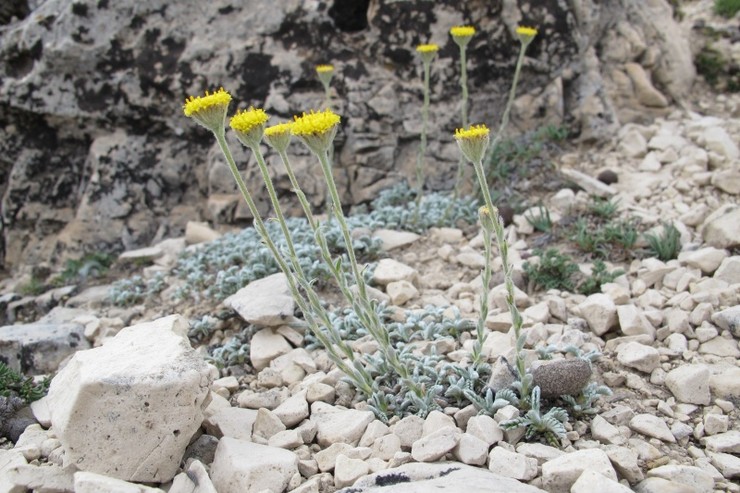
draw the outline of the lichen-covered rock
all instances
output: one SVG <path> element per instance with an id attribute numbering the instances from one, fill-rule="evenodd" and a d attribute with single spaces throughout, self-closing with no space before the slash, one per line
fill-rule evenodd
<path id="1" fill-rule="evenodd" d="M 587 0 L 574 5 L 557 1 L 462 4 L 453 0 L 433 2 L 365 2 L 258 0 L 247 5 L 211 2 L 194 9 L 187 4 L 153 1 L 46 0 L 0 11 L 7 24 L 0 36 L 0 169 L 6 181 L 2 207 L 5 264 L 14 265 L 82 252 L 83 246 L 121 250 L 146 246 L 164 235 L 180 235 L 188 220 L 236 221 L 250 218 L 234 199 L 236 190 L 211 136 L 183 116 L 177 106 L 187 95 L 222 86 L 234 94 L 234 108 L 255 104 L 281 120 L 322 104 L 324 95 L 313 68 L 316 63 L 335 63 L 334 103 L 343 120 L 334 155 L 339 184 L 346 203 L 364 202 L 403 176 L 413 177 L 421 120 L 419 101 L 422 89 L 415 46 L 422 39 L 442 45 L 433 69 L 434 108 L 430 115 L 428 187 L 452 188 L 459 154 L 450 131 L 459 125 L 458 51 L 448 33 L 452 24 L 473 24 L 478 30 L 468 48 L 471 121 L 494 122 L 502 112 L 519 47 L 514 30 L 519 23 L 537 26 L 541 33 L 529 48 L 512 117 L 519 129 L 572 121 L 584 139 L 611 138 L 619 123 L 666 111 L 641 104 L 647 101 L 622 70 L 630 62 L 654 82 L 654 98 L 677 99 L 687 94 L 695 73 L 688 41 L 671 15 L 667 0 L 606 3 Z M 300 182 L 313 205 L 321 206 L 326 194 L 314 156 L 297 144 L 290 149 Z M 278 192 L 291 209 L 298 207 L 283 170 L 274 170 Z M 233 146 L 237 162 L 246 165 L 247 184 L 259 173 L 242 146 Z M 265 213 L 265 190 L 256 186 L 253 191 Z"/>

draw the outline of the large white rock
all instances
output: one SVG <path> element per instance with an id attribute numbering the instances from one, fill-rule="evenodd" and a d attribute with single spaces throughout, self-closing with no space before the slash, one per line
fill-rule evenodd
<path id="1" fill-rule="evenodd" d="M 129 481 L 144 482 L 166 482 L 173 478 L 190 439 L 201 425 L 211 380 L 209 367 L 190 346 L 187 336 L 189 325 L 186 319 L 175 315 L 125 328 L 101 347 L 77 353 L 52 381 L 48 396 L 52 424 L 64 448 L 64 464 L 74 464 L 78 469 L 94 472 Z"/>
<path id="2" fill-rule="evenodd" d="M 701 231 L 705 242 L 710 245 L 719 248 L 729 248 L 740 245 L 740 230 L 737 226 L 740 222 L 740 206 L 733 204 L 725 204 L 716 210 L 707 217 L 703 223 Z"/>
<path id="3" fill-rule="evenodd" d="M 279 326 L 291 321 L 293 317 L 295 303 L 291 294 L 287 280 L 283 273 L 277 273 L 254 281 L 224 300 L 225 305 L 235 310 L 244 321 L 260 326 Z"/>
<path id="4" fill-rule="evenodd" d="M 634 430 L 646 436 L 656 438 L 663 441 L 671 443 L 675 443 L 675 438 L 665 422 L 660 418 L 654 415 L 648 414 L 637 414 L 630 420 L 629 427 Z"/>
<path id="5" fill-rule="evenodd" d="M 280 448 L 265 446 L 250 442 L 224 437 L 219 441 L 211 468 L 211 480 L 219 493 L 255 493 L 267 490 L 277 492 L 283 492 L 293 476 L 298 473 L 298 457 L 292 452 Z"/>
<path id="6" fill-rule="evenodd" d="M 698 268 L 704 273 L 710 275 L 716 271 L 721 264 L 729 255 L 726 250 L 712 247 L 707 247 L 692 251 L 688 251 L 679 253 L 678 258 L 679 262 L 693 268 Z"/>
<path id="7" fill-rule="evenodd" d="M 74 489 L 75 493 L 162 493 L 163 490 L 133 483 L 90 472 L 83 471 L 79 471 L 74 474 Z"/>
<path id="8" fill-rule="evenodd" d="M 546 462 L 542 466 L 542 474 L 543 488 L 552 493 L 568 493 L 573 485 L 585 470 L 592 470 L 610 479 L 617 481 L 617 476 L 606 453 L 600 449 L 586 449 L 566 454 Z"/>
<path id="9" fill-rule="evenodd" d="M 670 371 L 666 376 L 665 383 L 677 401 L 691 404 L 708 405 L 711 399 L 709 381 L 710 372 L 706 365 L 696 364 L 690 365 L 682 365 Z"/>
<path id="10" fill-rule="evenodd" d="M 578 305 L 581 315 L 587 322 L 592 331 L 597 335 L 602 335 L 607 332 L 617 324 L 617 307 L 610 297 L 605 294 L 598 293 L 589 296 L 583 302 Z"/>
<path id="11" fill-rule="evenodd" d="M 418 280 L 418 272 L 413 268 L 407 265 L 392 259 L 381 259 L 373 272 L 373 280 L 379 284 L 386 285 L 391 282 L 405 280 L 414 283 Z"/>
<path id="12" fill-rule="evenodd" d="M 344 410 L 330 406 L 323 407 L 321 412 L 317 412 L 315 406 L 319 403 L 314 403 L 314 408 L 310 420 L 317 423 L 317 441 L 322 447 L 326 447 L 332 444 L 337 443 L 357 444 L 365 431 L 369 423 L 375 419 L 374 415 L 372 411 Z"/>

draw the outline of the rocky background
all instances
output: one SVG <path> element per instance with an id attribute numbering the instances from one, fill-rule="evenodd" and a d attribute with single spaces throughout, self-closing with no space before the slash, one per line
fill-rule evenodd
<path id="1" fill-rule="evenodd" d="M 529 49 L 513 115 L 512 132 L 520 132 L 546 124 L 567 125 L 572 135 L 586 141 L 608 139 L 625 122 L 646 123 L 689 94 L 695 74 L 687 29 L 676 21 L 667 0 L 560 1 L 552 0 L 391 1 L 289 0 L 212 1 L 6 0 L 0 10 L 0 169 L 2 188 L 2 253 L 5 268 L 55 261 L 93 251 L 119 251 L 148 245 L 163 238 L 181 235 L 187 220 L 208 220 L 220 225 L 249 221 L 211 136 L 182 115 L 181 105 L 186 96 L 222 86 L 236 96 L 234 107 L 263 106 L 273 117 L 272 124 L 322 104 L 323 92 L 313 67 L 321 62 L 335 64 L 334 103 L 344 122 L 336 144 L 335 167 L 347 204 L 362 203 L 402 177 L 412 177 L 418 143 L 422 89 L 415 45 L 431 41 L 442 46 L 432 70 L 432 102 L 427 187 L 450 189 L 459 157 L 451 134 L 459 124 L 459 51 L 447 32 L 452 25 L 471 24 L 479 30 L 468 49 L 472 122 L 497 123 L 511 79 L 518 44 L 513 33 L 517 24 L 537 26 L 541 33 Z M 307 192 L 318 206 L 325 196 L 306 150 L 296 145 L 291 151 Z M 237 158 L 253 176 L 255 168 L 236 142 Z M 276 178 L 289 205 L 288 181 L 277 168 Z"/>

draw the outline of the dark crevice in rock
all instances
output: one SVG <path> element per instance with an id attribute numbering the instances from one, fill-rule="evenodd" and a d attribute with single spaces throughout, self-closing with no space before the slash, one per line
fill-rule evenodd
<path id="1" fill-rule="evenodd" d="M 369 4 L 369 0 L 357 0 L 353 1 L 341 0 L 334 0 L 332 7 L 328 10 L 328 15 L 333 19 L 336 26 L 339 30 L 346 32 L 356 32 L 364 30 L 368 27 L 368 22 L 367 15 Z"/>
<path id="2" fill-rule="evenodd" d="M 21 20 L 28 16 L 30 12 L 30 9 L 26 0 L 4 0 L 0 4 L 0 25 L 8 25 L 12 20 L 14 18 Z"/>
<path id="3" fill-rule="evenodd" d="M 5 71 L 8 76 L 12 78 L 21 78 L 23 77 L 32 71 L 35 64 L 42 56 L 43 49 L 41 41 L 37 41 L 30 49 L 24 50 L 20 50 L 14 53 L 10 49 L 10 53 L 5 64 Z"/>

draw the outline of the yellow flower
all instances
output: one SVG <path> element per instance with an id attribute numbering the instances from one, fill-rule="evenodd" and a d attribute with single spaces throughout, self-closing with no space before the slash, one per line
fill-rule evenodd
<path id="1" fill-rule="evenodd" d="M 537 29 L 530 27 L 520 26 L 516 28 L 516 33 L 521 43 L 526 46 L 531 42 L 538 33 Z"/>
<path id="2" fill-rule="evenodd" d="M 455 138 L 461 150 L 466 158 L 472 162 L 479 164 L 482 160 L 489 142 L 489 129 L 483 124 L 470 126 L 468 129 L 456 129 L 455 134 Z"/>
<path id="3" fill-rule="evenodd" d="M 334 69 L 333 65 L 328 64 L 316 65 L 316 70 L 318 77 L 324 86 L 328 86 L 332 79 L 334 73 Z"/>
<path id="4" fill-rule="evenodd" d="M 292 123 L 288 122 L 275 125 L 268 127 L 264 130 L 264 138 L 268 145 L 280 152 L 284 152 L 287 148 L 290 142 L 292 127 Z"/>
<path id="5" fill-rule="evenodd" d="M 212 93 L 206 91 L 204 96 L 195 97 L 191 96 L 186 99 L 183 109 L 185 115 L 192 118 L 198 123 L 210 130 L 214 132 L 223 132 L 228 106 L 231 100 L 231 95 L 222 88 Z"/>
<path id="6" fill-rule="evenodd" d="M 265 124 L 269 117 L 263 109 L 256 109 L 251 107 L 247 110 L 243 110 L 231 118 L 230 122 L 230 126 L 235 132 L 239 140 L 247 147 L 253 147 L 259 145 L 264 129 Z"/>
<path id="7" fill-rule="evenodd" d="M 436 52 L 439 50 L 439 46 L 436 44 L 422 44 L 417 46 L 416 51 L 420 53 Z"/>
<path id="8" fill-rule="evenodd" d="M 416 50 L 420 55 L 424 63 L 430 63 L 439 50 L 439 46 L 435 44 L 422 44 L 417 46 Z"/>
<path id="9" fill-rule="evenodd" d="M 450 33 L 457 44 L 462 47 L 466 46 L 476 31 L 474 27 L 470 26 L 455 26 L 450 29 Z"/>
<path id="10" fill-rule="evenodd" d="M 322 112 L 311 111 L 310 113 L 304 113 L 301 117 L 295 115 L 291 130 L 293 134 L 297 136 L 313 151 L 319 154 L 329 149 L 336 134 L 338 125 L 340 122 L 340 116 L 328 109 Z"/>

